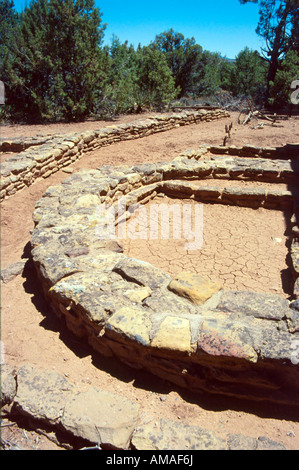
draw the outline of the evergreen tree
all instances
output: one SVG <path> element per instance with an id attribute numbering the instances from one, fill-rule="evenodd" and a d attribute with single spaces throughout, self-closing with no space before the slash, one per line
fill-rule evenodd
<path id="1" fill-rule="evenodd" d="M 291 34 L 289 42 L 289 46 L 290 50 L 294 51 L 298 53 L 299 53 L 299 1 L 297 5 L 297 6 L 293 11 L 293 13 L 291 19 L 292 26 L 291 27 Z"/>
<path id="2" fill-rule="evenodd" d="M 184 35 L 176 32 L 172 29 L 167 31 L 156 36 L 156 37 L 152 44 L 155 48 L 164 53 L 168 64 L 175 80 L 175 87 L 180 90 L 180 96 L 183 96 L 187 94 L 196 94 L 197 92 L 198 81 L 202 71 L 201 63 L 202 53 L 202 48 L 196 43 L 194 38 L 190 38 L 185 39 Z"/>
<path id="3" fill-rule="evenodd" d="M 12 39 L 12 33 L 18 22 L 18 14 L 16 13 L 13 0 L 0 0 L 0 48 L 1 54 L 3 54 L 3 50 L 8 41 Z"/>
<path id="4" fill-rule="evenodd" d="M 235 64 L 233 61 L 226 58 L 222 58 L 222 61 L 220 65 L 220 88 L 223 90 L 227 91 L 231 91 L 233 86 L 232 79 L 233 72 L 235 69 Z"/>
<path id="5" fill-rule="evenodd" d="M 110 58 L 107 84 L 105 88 L 105 94 L 110 107 L 109 112 L 113 114 L 128 113 L 133 112 L 136 108 L 136 90 L 138 79 L 138 60 L 136 51 L 132 45 L 128 46 L 128 42 L 121 44 L 120 40 L 115 36 L 113 36 L 111 46 L 106 49 Z"/>
<path id="6" fill-rule="evenodd" d="M 146 46 L 138 51 L 138 87 L 136 97 L 136 101 L 139 109 L 145 108 L 153 109 L 161 111 L 167 104 L 177 96 L 178 92 L 175 86 L 175 81 L 164 54 L 159 50 L 152 46 Z"/>
<path id="7" fill-rule="evenodd" d="M 220 55 L 219 53 L 213 53 L 208 51 L 204 51 L 202 56 L 201 65 L 201 72 L 197 87 L 197 95 L 206 96 L 214 95 L 220 89 L 221 85 L 221 72 L 223 68 L 224 59 Z"/>
<path id="8" fill-rule="evenodd" d="M 13 63 L 14 57 L 10 52 L 7 45 L 13 41 L 14 36 L 14 32 L 18 24 L 19 17 L 15 11 L 14 6 L 14 2 L 11 0 L 0 0 L 0 79 L 5 85 L 7 93 L 7 88 L 9 77 L 7 67 L 3 67 L 5 62 L 8 66 L 8 69 L 11 65 L 9 64 Z M 1 119 L 7 117 L 9 114 L 9 106 L 0 106 L 0 111 Z"/>
<path id="9" fill-rule="evenodd" d="M 267 80 L 267 96 L 269 96 L 270 84 L 274 82 L 276 73 L 279 67 L 280 60 L 283 59 L 288 50 L 298 50 L 298 44 L 299 30 L 298 22 L 299 16 L 298 12 L 299 8 L 299 0 L 239 0 L 242 4 L 250 2 L 255 3 L 259 3 L 260 11 L 259 9 L 260 17 L 256 31 L 265 41 L 265 46 L 262 50 L 266 59 L 268 60 L 269 66 Z"/>
<path id="10" fill-rule="evenodd" d="M 100 10 L 94 7 L 94 0 L 33 0 L 20 16 L 20 20 L 14 31 L 14 40 L 4 45 L 8 51 L 1 66 L 1 75 L 4 69 L 8 76 L 8 103 L 13 110 L 15 116 L 19 115 L 30 121 L 53 120 L 69 120 L 82 119 L 91 113 L 98 96 L 102 76 L 101 71 L 103 58 L 100 47 L 105 27 L 102 23 Z"/>
<path id="11" fill-rule="evenodd" d="M 230 90 L 234 95 L 254 98 L 260 100 L 262 95 L 265 93 L 266 78 L 267 74 L 267 67 L 264 61 L 257 51 L 250 50 L 247 46 L 239 53 L 237 57 L 233 68 L 231 72 L 231 81 Z"/>
<path id="12" fill-rule="evenodd" d="M 276 74 L 274 82 L 270 82 L 270 104 L 277 108 L 283 108 L 290 103 L 291 95 L 292 92 L 291 87 L 292 82 L 299 79 L 299 52 L 290 49 L 287 53 L 283 61 L 282 61 Z"/>

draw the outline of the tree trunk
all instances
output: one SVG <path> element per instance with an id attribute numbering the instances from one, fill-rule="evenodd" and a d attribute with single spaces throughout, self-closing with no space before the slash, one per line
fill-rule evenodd
<path id="1" fill-rule="evenodd" d="M 267 94 L 266 98 L 268 101 L 270 89 L 270 82 L 274 82 L 277 70 L 278 70 L 280 53 L 282 53 L 282 46 L 285 45 L 285 34 L 286 24 L 287 18 L 291 10 L 291 5 L 289 1 L 285 6 L 282 16 L 275 30 L 272 51 L 269 51 L 270 55 L 270 62 L 268 74 L 267 79 Z"/>

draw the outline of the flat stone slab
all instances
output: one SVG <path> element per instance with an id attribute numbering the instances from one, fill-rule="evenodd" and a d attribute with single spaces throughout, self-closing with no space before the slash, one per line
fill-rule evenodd
<path id="1" fill-rule="evenodd" d="M 186 451 L 199 450 L 227 450 L 226 441 L 220 438 L 214 433 L 196 426 L 189 426 L 182 423 L 175 423 L 169 420 L 162 419 L 154 427 L 152 423 L 149 425 L 141 426 L 136 429 L 132 439 L 132 443 L 135 448 L 139 450 L 165 451 L 170 449 L 173 450 L 182 450 Z"/>
<path id="2" fill-rule="evenodd" d="M 215 433 L 197 426 L 190 426 L 183 423 L 175 423 L 169 420 L 162 419 L 157 423 L 138 427 L 135 431 L 132 438 L 132 445 L 138 450 L 164 451 L 173 450 L 184 450 L 187 454 L 188 451 L 223 450 L 286 450 L 283 445 L 262 436 L 257 439 L 238 434 L 228 436 L 227 440 L 218 437 Z"/>
<path id="3" fill-rule="evenodd" d="M 60 374 L 50 371 L 39 371 L 29 364 L 26 364 L 19 369 L 17 376 L 17 385 L 16 394 L 14 398 L 14 402 L 17 409 L 23 414 L 29 416 L 33 416 L 37 419 L 49 423 L 53 425 L 58 423 L 63 414 L 64 408 L 75 390 L 73 386 Z"/>
<path id="4" fill-rule="evenodd" d="M 193 303 L 198 305 L 202 305 L 210 298 L 215 294 L 221 290 L 222 286 L 218 283 L 209 281 L 209 280 L 195 274 L 194 273 L 182 272 L 173 279 L 171 281 L 168 286 L 168 289 L 180 296 L 189 299 Z"/>
<path id="5" fill-rule="evenodd" d="M 24 260 L 17 262 L 13 263 L 5 268 L 1 270 L 1 280 L 3 283 L 7 283 L 14 279 L 14 278 L 22 273 L 24 269 L 25 265 L 27 261 L 25 258 Z"/>
<path id="6" fill-rule="evenodd" d="M 157 420 L 150 416 L 142 414 L 139 404 L 125 397 L 95 387 L 91 387 L 83 392 L 78 389 L 62 375 L 48 370 L 40 370 L 27 363 L 17 370 L 5 364 L 1 371 L 2 377 L 1 398 L 2 406 L 9 405 L 13 417 L 19 414 L 32 420 L 41 431 L 45 428 L 45 432 L 50 432 L 58 437 L 62 432 L 72 438 L 81 438 L 84 442 L 102 449 L 128 450 L 130 449 L 143 450 L 286 450 L 282 444 L 270 440 L 264 437 L 254 438 L 242 435 L 228 435 L 226 439 L 221 438 L 209 430 L 164 419 Z"/>
<path id="7" fill-rule="evenodd" d="M 127 257 L 113 234 L 115 221 L 119 218 L 122 224 L 129 220 L 133 205 L 146 203 L 151 198 L 161 194 L 189 197 L 205 202 L 208 193 L 188 179 L 214 178 L 225 171 L 228 179 L 235 178 L 229 172 L 231 168 L 236 168 L 236 161 L 229 155 L 221 158 L 205 156 L 203 160 L 186 157 L 171 162 L 144 166 L 102 167 L 96 170 L 81 171 L 68 177 L 63 183 L 49 188 L 38 202 L 33 217 L 36 224 L 32 234 L 32 256 L 47 301 L 57 315 L 62 316 L 73 333 L 86 340 L 98 352 L 107 356 L 113 356 L 134 368 L 142 368 L 179 386 L 197 392 L 202 391 L 252 400 L 262 400 L 274 403 L 298 405 L 299 381 L 299 370 L 294 349 L 299 332 L 298 310 L 291 308 L 290 302 L 275 295 L 263 295 L 252 292 L 229 292 L 218 285 L 183 272 L 173 279 L 161 270 L 143 261 Z M 206 200 L 218 203 L 234 203 L 255 208 L 256 204 L 278 209 L 292 208 L 295 201 L 293 193 L 273 189 L 257 193 L 245 187 L 236 191 L 224 189 L 216 186 Z M 272 167 L 285 180 L 286 176 L 298 177 L 287 160 L 249 159 L 238 157 L 238 165 L 245 175 L 247 168 L 267 173 Z"/>
<path id="8" fill-rule="evenodd" d="M 117 449 L 128 449 L 131 437 L 138 421 L 140 408 L 138 404 L 124 397 L 96 388 L 91 388 L 87 392 L 77 393 L 69 400 L 64 409 L 63 415 L 61 419 L 61 424 L 65 430 L 71 432 L 74 436 L 83 438 L 95 444 L 110 446 Z"/>

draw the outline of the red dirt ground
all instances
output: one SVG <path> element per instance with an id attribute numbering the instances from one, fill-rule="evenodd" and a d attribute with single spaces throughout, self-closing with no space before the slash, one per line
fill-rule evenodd
<path id="1" fill-rule="evenodd" d="M 34 271 L 28 260 L 23 274 L 1 287 L 2 306 L 1 321 L 1 337 L 5 351 L 5 362 L 18 368 L 26 361 L 39 368 L 53 370 L 65 375 L 70 381 L 82 389 L 94 386 L 126 396 L 140 404 L 144 420 L 156 420 L 162 417 L 209 429 L 224 438 L 229 433 L 239 433 L 253 437 L 266 436 L 271 439 L 283 443 L 288 450 L 299 449 L 299 429 L 298 416 L 288 415 L 275 407 L 255 406 L 231 400 L 202 396 L 193 396 L 142 372 L 134 371 L 116 361 L 95 356 L 90 349 L 75 338 L 51 315 L 40 293 Z M 211 253 L 214 249 L 213 268 L 228 288 L 251 288 L 263 291 L 266 284 L 275 292 L 287 296 L 282 287 L 281 271 L 286 269 L 285 224 L 282 213 L 262 210 L 253 213 L 250 209 L 243 209 L 211 206 L 204 209 L 206 229 L 204 233 L 205 244 L 201 253 L 200 269 L 210 276 L 211 270 Z M 221 144 L 225 133 L 225 124 L 234 123 L 230 145 L 252 144 L 264 146 L 279 146 L 299 141 L 299 121 L 295 118 L 280 122 L 278 128 L 265 124 L 263 129 L 253 129 L 251 124 L 243 127 L 237 124 L 237 113 L 232 113 L 230 118 L 218 121 L 179 128 L 137 140 L 122 142 L 90 153 L 71 166 L 74 171 L 83 168 L 96 168 L 104 164 L 118 165 L 171 160 L 187 149 L 196 149 L 202 144 Z M 35 204 L 49 186 L 59 183 L 67 177 L 66 172 L 60 171 L 50 177 L 39 181 L 3 202 L 1 206 L 1 269 L 29 254 L 30 231 L 33 227 L 32 216 Z M 0 138 L 72 132 L 78 130 L 105 127 L 113 122 L 104 121 L 40 126 L 1 126 Z M 182 262 L 182 254 L 173 256 L 165 250 L 163 257 L 143 242 L 141 246 L 131 242 L 126 245 L 127 252 L 160 266 L 172 273 L 174 269 L 188 268 L 197 270 L 199 265 L 194 266 L 194 253 L 187 258 L 188 264 Z M 45 438 L 13 424 L 1 428 L 2 437 L 26 449 L 56 449 L 55 445 Z M 112 123 L 129 122 L 142 116 L 122 116 Z M 220 216 L 221 222 L 216 228 L 214 223 Z M 258 234 L 260 247 L 255 242 Z M 243 278 L 238 276 L 238 270 L 243 273 Z M 242 240 L 246 233 L 246 246 Z M 231 252 L 235 246 L 234 258 Z M 255 253 L 256 263 L 251 253 Z"/>

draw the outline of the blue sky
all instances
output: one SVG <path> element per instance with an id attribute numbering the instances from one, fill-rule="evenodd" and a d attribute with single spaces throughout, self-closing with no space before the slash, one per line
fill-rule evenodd
<path id="1" fill-rule="evenodd" d="M 257 4 L 251 4 L 241 5 L 239 0 L 156 0 L 142 2 L 141 0 L 136 1 L 124 0 L 95 0 L 96 6 L 101 9 L 103 22 L 108 24 L 105 33 L 104 43 L 109 44 L 114 33 L 122 42 L 127 41 L 137 47 L 140 42 L 143 47 L 153 41 L 156 35 L 171 28 L 189 38 L 194 37 L 197 43 L 207 50 L 220 53 L 229 58 L 234 58 L 246 46 L 252 49 L 260 51 L 262 43 L 255 31 L 259 17 Z M 14 0 L 16 9 L 20 11 L 29 0 Z"/>

